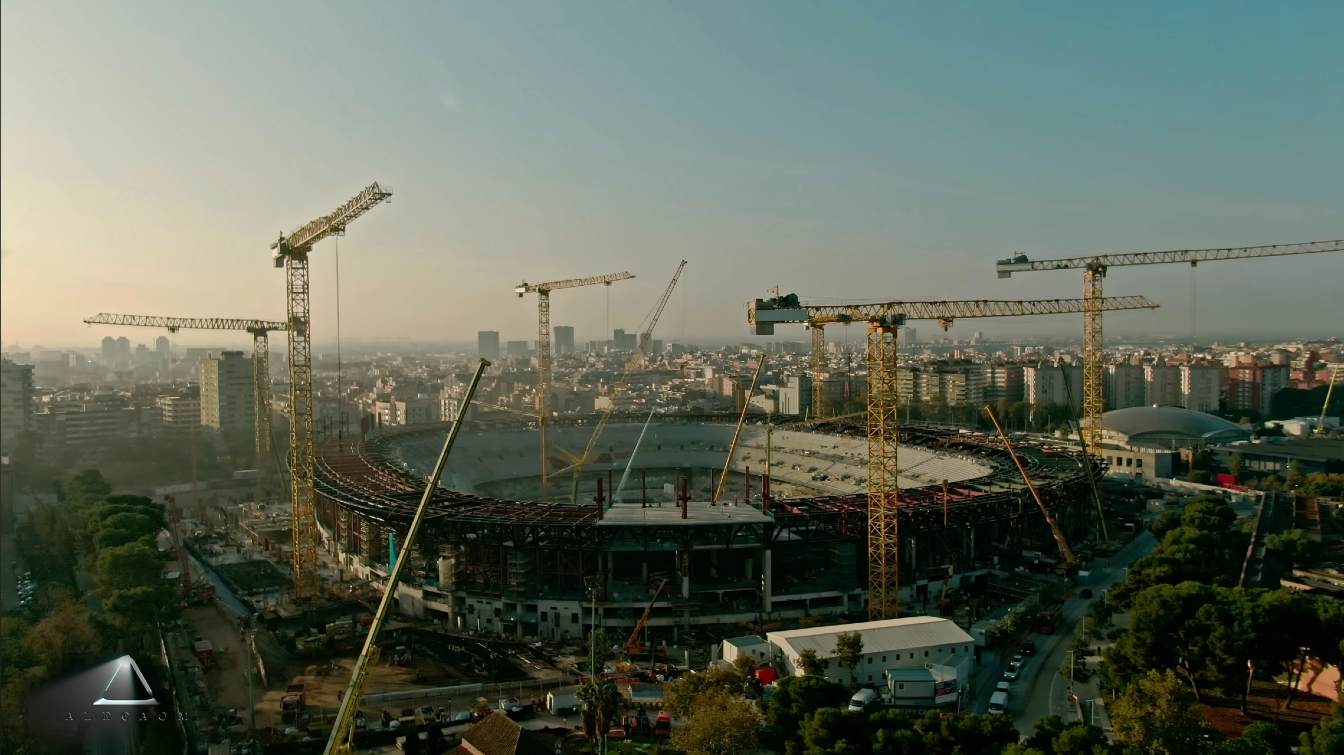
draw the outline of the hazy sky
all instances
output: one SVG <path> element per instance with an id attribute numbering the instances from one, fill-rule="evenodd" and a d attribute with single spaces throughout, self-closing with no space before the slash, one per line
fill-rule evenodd
<path id="1" fill-rule="evenodd" d="M 1074 297 L 1081 292 L 1076 273 L 1039 273 L 997 281 L 992 262 L 1020 248 L 1037 257 L 1107 251 L 1271 243 L 1344 237 L 1344 59 L 1338 52 L 1344 5 L 1338 2 L 626 3 L 265 3 L 5 2 L 2 29 L 3 290 L 0 335 L 4 343 L 90 345 L 109 333 L 151 343 L 156 332 L 89 328 L 79 321 L 94 312 L 283 317 L 283 274 L 271 266 L 268 243 L 378 180 L 396 195 L 353 225 L 340 244 L 343 334 L 351 338 L 461 338 L 495 328 L 506 338 L 535 338 L 535 300 L 510 293 L 517 282 L 630 270 L 640 277 L 610 289 L 612 326 L 635 328 L 683 256 L 691 262 L 658 331 L 663 338 L 746 335 L 744 305 L 773 285 L 819 299 Z M 1344 253 L 1299 258 L 1116 270 L 1107 280 L 1107 293 L 1148 295 L 1164 309 L 1109 317 L 1108 333 L 1189 334 L 1194 285 L 1200 334 L 1344 334 Z M 577 326 L 579 339 L 599 337 L 607 303 L 601 288 L 555 293 L 552 321 Z M 334 336 L 335 248 L 329 240 L 313 256 L 315 338 Z M 1079 321 L 1072 317 L 959 324 L 955 333 L 1073 333 Z"/>

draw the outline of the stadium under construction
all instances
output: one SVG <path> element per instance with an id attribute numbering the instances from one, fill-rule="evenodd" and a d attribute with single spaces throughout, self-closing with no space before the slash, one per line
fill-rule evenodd
<path id="1" fill-rule="evenodd" d="M 711 487 L 722 466 L 736 426 L 726 416 L 665 415 L 644 426 L 644 417 L 613 419 L 577 482 L 578 501 L 571 500 L 571 472 L 553 474 L 548 500 L 537 500 L 536 430 L 524 422 L 475 420 L 463 429 L 458 450 L 450 460 L 411 563 L 413 572 L 398 589 L 398 608 L 405 614 L 444 621 L 454 631 L 527 639 L 581 639 L 593 623 L 618 633 L 632 629 L 653 600 L 647 626 L 651 642 L 677 643 L 682 632 L 699 627 L 861 613 L 866 601 L 866 438 L 862 427 L 746 424 L 723 495 L 711 504 Z M 903 604 L 935 601 L 946 587 L 967 587 L 993 568 L 1016 566 L 1024 550 L 1053 553 L 1051 534 L 1004 446 L 995 438 L 958 429 L 914 426 L 901 428 L 900 562 Z M 406 531 L 446 426 L 433 424 L 376 433 L 358 445 L 320 450 L 317 467 L 318 519 L 324 545 L 348 574 L 380 580 Z M 1083 540 L 1090 528 L 1089 486 L 1082 456 L 1025 441 L 1015 445 L 1045 504 L 1071 542 Z M 592 431 L 591 421 L 576 420 L 552 425 L 554 447 L 582 448 Z M 562 471 L 569 461 L 556 454 L 550 468 Z M 771 474 L 762 480 L 768 454 Z"/>

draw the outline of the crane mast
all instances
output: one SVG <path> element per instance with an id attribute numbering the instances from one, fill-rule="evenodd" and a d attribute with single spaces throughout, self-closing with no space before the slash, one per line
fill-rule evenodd
<path id="1" fill-rule="evenodd" d="M 391 192 L 374 182 L 332 212 L 311 221 L 287 236 L 283 235 L 271 245 L 275 267 L 286 269 L 286 283 L 290 420 L 290 465 L 292 517 L 291 526 L 293 541 L 292 564 L 295 596 L 301 600 L 318 595 L 316 500 L 314 486 L 315 456 L 309 269 L 309 254 L 315 244 L 330 236 L 344 235 L 348 224 L 391 196 Z"/>
<path id="2" fill-rule="evenodd" d="M 899 451 L 898 332 L 908 319 L 936 320 L 946 329 L 955 319 L 1057 314 L 1081 311 L 1085 303 L 1079 299 L 1019 300 L 946 300 L 900 301 L 831 305 L 807 305 L 791 294 L 756 300 L 748 306 L 748 321 L 754 335 L 772 335 L 776 324 L 801 323 L 813 328 L 815 333 L 826 324 L 868 322 L 866 347 L 868 393 L 867 414 L 868 464 L 868 616 L 874 620 L 892 618 L 899 614 Z M 1144 297 L 1134 296 L 1101 300 L 1100 306 L 1109 309 L 1152 309 L 1158 306 Z M 819 370 L 819 349 L 814 348 L 812 370 Z M 814 344 L 822 341 L 814 335 Z"/>
<path id="3" fill-rule="evenodd" d="M 258 474 L 258 494 L 263 495 L 271 476 L 271 454 L 272 440 L 270 404 L 269 351 L 268 334 L 274 331 L 282 332 L 288 330 L 285 322 L 243 318 L 203 317 L 180 317 L 107 313 L 100 313 L 83 320 L 87 324 L 162 328 L 173 334 L 183 329 L 198 330 L 227 330 L 248 332 L 253 338 L 252 361 L 253 375 L 255 451 Z"/>
<path id="4" fill-rule="evenodd" d="M 653 309 L 646 326 L 641 329 L 639 340 L 639 350 L 647 356 L 651 346 L 653 328 L 659 320 L 678 282 L 680 275 L 687 264 L 687 260 L 681 260 L 670 282 Z"/>
<path id="5" fill-rule="evenodd" d="M 536 293 L 538 297 L 538 336 L 537 345 L 539 374 L 538 407 L 538 419 L 540 450 L 540 493 L 543 500 L 548 496 L 548 459 L 547 430 L 552 413 L 553 395 L 553 378 L 549 294 L 556 290 L 597 285 L 609 286 L 614 282 L 635 278 L 631 272 L 616 273 L 582 278 L 566 279 L 533 284 L 522 282 L 513 290 L 520 299 L 528 293 Z"/>
<path id="6" fill-rule="evenodd" d="M 1032 260 L 1022 253 L 997 262 L 996 269 L 999 278 L 1010 278 L 1013 273 L 1073 269 L 1082 269 L 1084 299 L 1088 304 L 1083 313 L 1083 398 L 1084 420 L 1080 429 L 1084 445 L 1094 454 L 1100 449 L 1101 419 L 1105 409 L 1104 385 L 1105 375 L 1102 301 L 1103 281 L 1109 267 L 1181 263 L 1197 266 L 1199 262 L 1221 261 L 1344 251 L 1344 239 L 1254 246 L 1113 253 L 1042 260 Z"/>

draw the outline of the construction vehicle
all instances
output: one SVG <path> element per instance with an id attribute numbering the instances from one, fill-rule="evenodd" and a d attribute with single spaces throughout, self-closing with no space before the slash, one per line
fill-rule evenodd
<path id="1" fill-rule="evenodd" d="M 873 620 L 895 618 L 899 611 L 899 470 L 898 461 L 899 427 L 899 398 L 897 388 L 897 330 L 909 319 L 936 320 L 946 329 L 955 319 L 1056 314 L 1082 311 L 1083 300 L 971 300 L 905 301 L 828 305 L 806 305 L 794 294 L 780 295 L 777 290 L 774 297 L 755 300 L 748 308 L 748 322 L 755 335 L 772 335 L 776 324 L 797 323 L 813 326 L 837 323 L 868 322 L 866 349 L 868 392 L 867 421 L 868 451 L 868 617 Z M 1108 309 L 1152 309 L 1158 306 L 1143 297 L 1120 297 L 1098 302 Z"/>
<path id="2" fill-rule="evenodd" d="M 1323 241 L 1242 247 L 1100 254 L 1080 257 L 1034 260 L 1021 253 L 996 263 L 998 278 L 1010 278 L 1013 273 L 1052 270 L 1079 269 L 1083 271 L 1084 316 L 1083 427 L 1086 448 L 1092 453 L 1098 453 L 1101 431 L 1101 418 L 1105 408 L 1104 394 L 1105 370 L 1103 346 L 1103 280 L 1109 268 L 1120 266 L 1184 263 L 1194 267 L 1203 262 L 1344 251 L 1344 240 Z"/>
<path id="3" fill-rule="evenodd" d="M 482 358 L 465 392 L 456 417 L 452 423 L 409 525 L 401 551 L 387 578 L 381 599 L 372 619 L 361 651 L 355 662 L 350 681 L 341 699 L 337 714 L 324 749 L 324 755 L 352 752 L 355 733 L 355 721 L 369 673 L 379 658 L 378 639 L 395 597 L 399 583 L 415 549 L 417 537 L 425 519 L 431 501 L 478 387 L 482 375 L 490 363 Z"/>
<path id="4" fill-rule="evenodd" d="M 651 615 L 655 604 L 669 583 L 669 579 L 662 579 L 647 606 L 624 645 L 625 653 L 631 658 L 639 658 L 647 652 L 641 639 L 641 635 Z"/>
<path id="5" fill-rule="evenodd" d="M 391 192 L 373 183 L 331 213 L 314 219 L 287 236 L 283 234 L 271 245 L 274 267 L 286 269 L 290 436 L 289 465 L 292 513 L 292 573 L 295 595 L 299 600 L 315 598 L 318 593 L 318 572 L 316 502 L 314 483 L 316 459 L 312 370 L 312 344 L 308 256 L 315 244 L 329 237 L 344 235 L 349 224 L 375 206 L 391 197 Z"/>
<path id="6" fill-rule="evenodd" d="M 1062 531 L 1040 497 L 1019 457 L 999 423 L 990 406 L 986 404 L 983 408 L 990 419 L 1021 475 L 1025 484 L 1049 527 L 1060 553 L 1059 569 L 1065 576 L 1070 576 L 1077 572 L 1077 561 Z"/>
<path id="7" fill-rule="evenodd" d="M 547 497 L 548 480 L 547 439 L 547 427 L 552 416 L 553 388 L 550 315 L 550 292 L 557 290 L 597 285 L 609 286 L 615 282 L 635 278 L 634 274 L 625 272 L 597 276 L 549 281 L 541 283 L 529 284 L 525 280 L 513 289 L 520 299 L 530 292 L 538 295 L 538 336 L 537 347 L 539 379 L 538 384 L 538 415 L 540 435 L 540 454 L 541 466 L 540 490 L 542 500 Z"/>
<path id="8" fill-rule="evenodd" d="M 204 317 L 176 317 L 107 313 L 101 313 L 83 320 L 84 324 L 161 328 L 173 333 L 183 330 L 226 330 L 247 332 L 253 336 L 252 362 L 254 393 L 254 422 L 256 479 L 259 497 L 264 495 L 272 480 L 272 428 L 270 407 L 269 344 L 269 333 L 287 331 L 287 325 L 283 322 L 244 318 Z"/>

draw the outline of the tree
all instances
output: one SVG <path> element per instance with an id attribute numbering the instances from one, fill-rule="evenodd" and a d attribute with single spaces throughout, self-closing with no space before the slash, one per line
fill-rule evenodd
<path id="1" fill-rule="evenodd" d="M 1294 528 L 1278 534 L 1268 534 L 1265 539 L 1265 547 L 1283 561 L 1289 569 L 1306 564 L 1310 562 L 1313 549 L 1313 545 L 1304 530 Z"/>
<path id="2" fill-rule="evenodd" d="M 43 667 L 48 678 L 56 677 L 64 674 L 84 661 L 96 655 L 102 648 L 103 638 L 94 627 L 87 607 L 73 599 L 65 598 L 27 632 L 24 643 L 31 656 L 29 663 Z"/>
<path id="3" fill-rule="evenodd" d="M 805 747 L 805 751 L 810 755 L 827 755 L 831 753 L 853 753 L 870 740 L 870 729 L 868 720 L 864 714 L 835 708 L 823 708 L 813 712 L 803 720 L 799 733 Z"/>
<path id="4" fill-rule="evenodd" d="M 105 500 L 112 490 L 111 486 L 98 469 L 86 469 L 74 475 L 61 486 L 60 492 L 61 500 L 76 507 L 91 505 Z"/>
<path id="5" fill-rule="evenodd" d="M 681 718 L 689 715 L 697 700 L 707 694 L 717 691 L 733 694 L 738 694 L 742 690 L 743 678 L 735 669 L 712 667 L 704 672 L 684 675 L 664 685 L 664 702 L 667 709 Z"/>
<path id="6" fill-rule="evenodd" d="M 826 659 L 819 658 L 815 650 L 809 648 L 800 652 L 797 667 L 805 676 L 824 676 L 827 665 Z"/>
<path id="7" fill-rule="evenodd" d="M 162 571 L 163 561 L 155 549 L 138 541 L 105 549 L 99 552 L 97 564 L 97 578 L 99 587 L 105 590 L 127 589 L 137 587 L 156 587 L 162 583 Z"/>
<path id="8" fill-rule="evenodd" d="M 1216 750 L 1217 755 L 1273 755 L 1289 751 L 1290 742 L 1274 723 L 1268 722 L 1256 722 L 1246 727 L 1240 738 L 1228 740 L 1218 743 Z"/>
<path id="9" fill-rule="evenodd" d="M 1321 720 L 1316 727 L 1300 735 L 1300 744 L 1299 755 L 1337 755 L 1344 751 L 1344 703 L 1336 703 L 1331 710 L 1329 715 Z"/>
<path id="10" fill-rule="evenodd" d="M 855 680 L 854 673 L 863 656 L 863 645 L 862 636 L 858 631 L 839 634 L 836 639 L 835 650 L 835 659 L 839 665 L 846 667 L 850 670 L 851 680 Z"/>
<path id="11" fill-rule="evenodd" d="M 758 748 L 758 729 L 761 717 L 753 704 L 722 690 L 712 690 L 697 699 L 683 725 L 673 731 L 672 746 L 690 753 L 704 753 L 708 755 L 730 755 L 743 752 L 752 752 Z"/>
<path id="12" fill-rule="evenodd" d="M 621 699 L 619 692 L 610 680 L 602 677 L 592 677 L 577 690 L 576 696 L 593 718 L 596 737 L 601 742 L 605 742 L 610 724 L 618 715 Z"/>
<path id="13" fill-rule="evenodd" d="M 734 670 L 745 679 L 750 676 L 757 666 L 755 660 L 751 655 L 744 653 L 740 653 L 732 662 Z"/>
<path id="14" fill-rule="evenodd" d="M 1243 454 L 1239 453 L 1233 453 L 1230 457 L 1228 467 L 1230 473 L 1235 481 L 1240 481 L 1245 471 L 1245 460 Z"/>
<path id="15" fill-rule="evenodd" d="M 1207 725 L 1193 708 L 1195 698 L 1171 670 L 1162 672 L 1151 671 L 1128 687 L 1110 706 L 1110 716 L 1116 741 L 1143 752 L 1171 755 L 1196 755 L 1202 751 Z"/>
<path id="16" fill-rule="evenodd" d="M 760 701 L 761 710 L 770 728 L 773 749 L 782 749 L 785 741 L 795 738 L 803 719 L 814 711 L 823 708 L 845 706 L 851 693 L 843 686 L 830 681 L 820 676 L 783 677 L 776 685 L 773 695 Z"/>
<path id="17" fill-rule="evenodd" d="M 1287 489 L 1292 490 L 1297 488 L 1302 485 L 1305 479 L 1301 462 L 1294 460 L 1290 462 L 1285 480 L 1285 485 Z"/>

